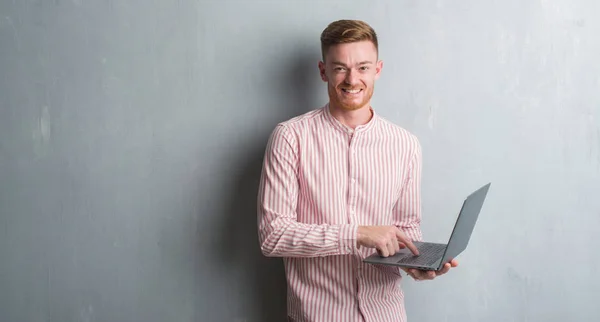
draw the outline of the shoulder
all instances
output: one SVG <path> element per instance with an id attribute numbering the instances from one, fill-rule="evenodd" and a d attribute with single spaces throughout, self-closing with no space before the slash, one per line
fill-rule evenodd
<path id="1" fill-rule="evenodd" d="M 299 136 L 302 131 L 306 131 L 311 129 L 319 122 L 320 122 L 323 116 L 323 109 L 319 108 L 293 117 L 289 119 L 277 123 L 271 133 L 270 141 L 279 143 L 284 142 L 293 147 L 296 145 Z"/>
<path id="2" fill-rule="evenodd" d="M 293 117 L 284 121 L 279 122 L 275 127 L 273 131 L 272 135 L 285 136 L 289 139 L 292 139 L 295 134 L 297 134 L 303 130 L 311 128 L 322 120 L 323 114 L 323 109 L 319 108 L 310 111 Z"/>
<path id="3" fill-rule="evenodd" d="M 315 109 L 305 113 L 298 115 L 287 120 L 281 122 L 276 125 L 279 127 L 285 127 L 291 129 L 303 127 L 307 125 L 311 125 L 320 120 L 323 115 L 323 108 L 318 108 L 320 109 Z"/>
<path id="4" fill-rule="evenodd" d="M 379 116 L 380 129 L 384 134 L 392 139 L 395 143 L 400 144 L 405 147 L 414 152 L 420 153 L 421 147 L 419 139 L 416 135 L 405 128 L 383 117 Z"/>

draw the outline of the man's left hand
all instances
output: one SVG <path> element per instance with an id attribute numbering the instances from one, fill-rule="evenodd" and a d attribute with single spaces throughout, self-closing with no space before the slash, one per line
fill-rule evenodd
<path id="1" fill-rule="evenodd" d="M 437 277 L 447 273 L 450 269 L 450 268 L 458 266 L 458 262 L 454 259 L 445 264 L 442 269 L 436 271 L 432 271 L 420 270 L 412 268 L 402 268 L 407 274 L 417 281 L 426 280 L 431 280 Z"/>

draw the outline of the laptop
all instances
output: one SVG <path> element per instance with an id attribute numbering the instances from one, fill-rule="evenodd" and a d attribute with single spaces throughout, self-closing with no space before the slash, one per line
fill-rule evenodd
<path id="1" fill-rule="evenodd" d="M 391 265 L 418 269 L 423 270 L 440 270 L 444 264 L 455 258 L 466 249 L 470 238 L 491 183 L 488 183 L 469 195 L 464 201 L 451 235 L 447 244 L 424 242 L 417 241 L 412 243 L 419 249 L 419 255 L 415 255 L 407 248 L 402 249 L 393 256 L 383 257 L 377 252 L 364 259 L 365 263 Z"/>

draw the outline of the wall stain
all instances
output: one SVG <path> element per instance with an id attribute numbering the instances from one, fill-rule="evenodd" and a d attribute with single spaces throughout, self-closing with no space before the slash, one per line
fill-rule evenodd
<path id="1" fill-rule="evenodd" d="M 34 146 L 34 152 L 36 157 L 43 157 L 47 155 L 49 147 L 49 143 L 51 138 L 51 125 L 49 107 L 44 105 L 41 110 L 34 129 L 32 135 Z"/>

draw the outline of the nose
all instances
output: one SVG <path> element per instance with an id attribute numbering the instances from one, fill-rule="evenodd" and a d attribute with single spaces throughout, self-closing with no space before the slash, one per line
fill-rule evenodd
<path id="1" fill-rule="evenodd" d="M 355 71 L 352 69 L 348 69 L 348 70 L 346 73 L 345 82 L 346 84 L 354 86 L 354 85 L 358 84 L 358 78 Z"/>

